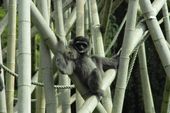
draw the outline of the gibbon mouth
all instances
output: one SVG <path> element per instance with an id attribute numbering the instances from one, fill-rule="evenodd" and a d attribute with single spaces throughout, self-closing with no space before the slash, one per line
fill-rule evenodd
<path id="1" fill-rule="evenodd" d="M 88 43 L 87 42 L 77 41 L 75 44 L 76 48 L 81 51 L 87 48 L 88 47 Z"/>

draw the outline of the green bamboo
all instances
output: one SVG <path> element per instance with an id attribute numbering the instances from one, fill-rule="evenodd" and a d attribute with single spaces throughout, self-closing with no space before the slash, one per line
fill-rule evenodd
<path id="1" fill-rule="evenodd" d="M 96 96 L 92 96 L 88 98 L 81 108 L 77 113 L 92 113 L 95 108 L 97 105 L 99 101 L 98 97 L 97 99 Z M 116 70 L 108 70 L 105 72 L 105 76 L 103 78 L 103 82 L 104 84 L 102 86 L 102 90 L 104 90 L 105 91 L 111 84 L 115 78 L 116 74 Z M 101 112 L 104 113 L 104 112 L 105 111 Z"/>
<path id="2" fill-rule="evenodd" d="M 170 106 L 169 108 L 170 102 L 170 91 L 169 93 L 170 89 L 170 82 L 167 76 L 166 78 L 165 87 L 164 88 L 163 99 L 161 109 L 161 113 L 169 113 L 170 111 Z M 165 28 L 166 38 L 168 43 L 170 43 L 170 32 L 169 34 L 170 30 L 170 24 L 169 15 L 167 3 L 165 1 L 165 3 L 162 9 L 163 15 L 163 19 Z"/>
<path id="3" fill-rule="evenodd" d="M 18 57 L 19 61 L 18 70 L 18 106 L 18 113 L 31 113 L 31 47 L 30 47 L 31 45 L 30 40 L 31 42 L 30 35 L 30 6 L 31 0 L 18 0 L 18 13 L 19 13 L 18 17 L 19 23 L 18 21 L 19 27 L 19 46 Z"/>
<path id="4" fill-rule="evenodd" d="M 165 28 L 165 32 L 166 34 L 165 35 L 168 42 L 169 44 L 170 42 L 170 26 L 169 13 L 167 4 L 166 1 L 162 9 L 163 17 L 164 24 Z"/>
<path id="5" fill-rule="evenodd" d="M 170 60 L 169 55 L 170 57 L 170 52 L 168 47 L 166 43 L 167 43 L 162 32 L 158 22 L 156 18 L 156 16 L 151 4 L 152 3 L 148 0 L 143 0 L 145 1 L 140 1 L 140 3 L 141 9 L 143 13 L 146 20 L 147 25 L 148 27 L 153 41 L 159 56 L 165 71 L 168 78 L 169 80 L 170 78 Z"/>
<path id="6" fill-rule="evenodd" d="M 90 25 L 89 20 L 89 13 L 88 9 L 89 11 L 88 6 L 88 2 L 86 2 L 85 7 L 85 13 L 84 17 L 85 19 L 84 23 L 85 29 L 85 36 L 87 37 L 89 34 L 89 25 L 90 27 L 89 23 Z"/>
<path id="7" fill-rule="evenodd" d="M 54 83 L 52 73 L 52 67 L 51 58 L 51 54 L 44 40 L 41 40 L 40 47 L 40 72 L 43 79 L 44 85 L 45 96 L 46 104 L 46 112 L 50 113 L 54 113 L 58 112 L 56 110 L 56 101 L 57 103 L 55 96 L 55 90 L 53 86 L 54 86 Z M 49 16 L 48 5 L 48 1 L 46 0 L 39 0 L 41 1 L 37 1 L 39 5 L 41 14 L 42 14 L 48 25 L 49 27 Z"/>
<path id="8" fill-rule="evenodd" d="M 149 78 L 148 73 L 147 65 L 146 61 L 145 46 L 143 42 L 141 46 L 139 49 L 138 56 L 139 60 L 139 64 L 141 77 L 142 91 L 144 102 L 145 113 L 155 113 L 155 110 L 153 100 L 151 89 Z"/>
<path id="9" fill-rule="evenodd" d="M 9 2 L 8 13 L 9 11 L 8 26 L 8 33 L 7 54 L 7 67 L 14 72 L 15 70 L 15 58 L 16 42 L 16 6 L 17 8 L 16 0 L 10 0 Z M 7 108 L 7 112 L 9 113 L 13 113 L 13 108 L 14 92 L 14 82 L 15 78 L 9 74 L 7 72 L 6 77 L 6 96 Z"/>
<path id="10" fill-rule="evenodd" d="M 131 52 L 133 43 L 133 39 L 137 38 L 133 36 L 135 36 L 134 33 L 136 25 L 137 8 L 138 0 L 129 0 L 128 6 L 127 17 L 125 29 L 125 33 L 122 47 L 122 51 L 120 57 L 118 72 L 118 77 L 116 82 L 116 86 L 115 93 L 113 101 L 113 108 L 112 113 L 122 113 L 123 104 L 124 100 L 125 92 L 127 84 L 128 67 L 129 65 L 129 56 Z"/>
<path id="11" fill-rule="evenodd" d="M 36 105 L 36 109 L 35 113 L 45 113 L 45 98 L 44 91 L 44 87 L 38 86 L 36 88 L 36 100 L 37 98 Z M 43 81 L 42 78 L 41 73 L 39 73 L 38 82 L 42 82 Z"/>
<path id="12" fill-rule="evenodd" d="M 62 0 L 58 0 L 54 2 L 55 6 L 54 9 L 55 7 L 55 21 L 56 29 L 56 33 L 60 38 L 61 39 L 66 43 L 65 33 L 64 24 L 63 10 L 62 7 L 63 3 L 62 5 Z M 70 90 L 68 89 L 63 89 L 59 90 L 59 93 L 61 93 L 59 97 L 59 102 L 62 108 L 62 113 L 71 113 L 70 98 Z M 69 75 L 60 74 L 59 77 L 59 84 L 62 85 L 70 85 L 70 80 L 68 76 Z"/>
<path id="13" fill-rule="evenodd" d="M 97 9 L 96 0 L 91 0 L 91 2 L 90 0 L 91 4 L 92 18 L 93 32 L 92 33 L 94 37 L 93 39 L 95 43 L 94 44 L 94 48 L 95 46 L 94 51 L 95 49 L 95 54 L 100 56 L 104 56 L 104 48 L 103 44 L 102 35 L 99 28 L 100 26 L 99 18 Z"/>
<path id="14" fill-rule="evenodd" d="M 94 46 L 94 42 L 92 32 L 93 28 L 91 27 L 93 26 L 92 23 L 92 17 L 91 4 L 90 0 L 87 0 L 88 10 L 88 17 L 89 21 L 88 19 L 89 23 L 89 35 L 91 42 L 92 55 L 94 52 L 94 48 L 93 50 Z"/>
<path id="15" fill-rule="evenodd" d="M 34 112 L 39 113 L 45 113 L 45 108 L 46 110 L 45 106 L 46 102 L 45 103 L 45 98 L 44 87 L 37 86 L 36 89 L 36 99 L 37 97 L 36 106 L 36 111 Z M 38 76 L 38 82 L 41 82 L 42 84 L 43 80 L 42 71 L 42 65 L 41 67 L 42 64 L 41 62 L 40 65 L 41 69 L 40 67 L 40 72 Z M 42 13 L 43 13 L 42 9 L 43 11 L 43 4 L 40 0 L 36 0 L 37 5 L 39 9 L 41 12 Z M 42 54 L 42 42 L 40 45 L 41 53 L 40 51 L 40 56 L 43 56 L 44 57 Z M 40 63 L 41 61 L 42 61 L 42 57 L 40 57 L 41 59 Z"/>
<path id="16" fill-rule="evenodd" d="M 76 20 L 76 36 L 84 36 L 84 0 L 76 0 L 76 13 L 77 11 L 76 15 L 77 13 Z"/>
<path id="17" fill-rule="evenodd" d="M 39 72 L 38 72 L 33 76 L 31 81 L 38 82 L 38 76 Z M 17 103 L 15 105 L 14 109 L 14 113 L 18 113 L 18 100 Z M 36 87 L 36 85 L 32 85 L 31 88 L 31 93 L 33 93 L 33 92 Z M 38 101 L 38 100 L 37 99 L 37 101 Z"/>
<path id="18" fill-rule="evenodd" d="M 6 100 L 5 87 L 4 88 L 0 93 L 0 113 L 7 113 Z M 1 40 L 1 33 L 0 36 L 0 64 L 3 64 L 2 59 L 2 53 Z M 2 77 L 3 83 L 4 81 L 4 71 L 1 69 L 0 68 L 1 73 L 0 74 L 1 79 Z M 3 84 L 4 86 L 4 83 Z"/>
<path id="19" fill-rule="evenodd" d="M 161 113 L 169 113 L 170 107 L 169 108 L 170 95 L 169 96 L 170 92 L 170 83 L 168 77 L 166 77 L 166 80 L 163 94 L 163 99 L 161 109 Z"/>
<path id="20" fill-rule="evenodd" d="M 54 113 L 58 112 L 56 110 L 57 103 L 55 94 L 54 83 L 52 73 L 52 68 L 51 57 L 50 52 L 46 45 L 44 44 L 46 43 L 41 42 L 41 46 L 40 53 L 42 53 L 43 56 L 40 57 L 40 69 L 42 69 L 42 73 L 41 73 L 43 77 L 44 87 L 45 92 L 46 106 L 46 111 L 49 113 Z"/>
<path id="21" fill-rule="evenodd" d="M 48 13 L 49 18 L 48 16 L 48 18 L 50 19 L 48 20 L 50 24 L 50 20 L 51 10 L 51 4 L 52 0 L 47 0 Z"/>

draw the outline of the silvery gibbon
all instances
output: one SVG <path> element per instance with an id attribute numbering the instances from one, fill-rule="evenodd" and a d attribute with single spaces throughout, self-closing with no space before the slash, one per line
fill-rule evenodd
<path id="1" fill-rule="evenodd" d="M 57 67 L 63 74 L 67 74 L 69 75 L 73 74 L 78 77 L 78 78 L 83 85 L 88 89 L 89 94 L 99 96 L 99 97 L 104 95 L 102 94 L 104 93 L 101 88 L 102 82 L 102 76 L 106 70 L 111 69 L 117 69 L 118 65 L 118 63 L 119 55 L 115 55 L 110 58 L 95 56 L 89 56 L 88 53 L 90 49 L 90 44 L 89 40 L 86 37 L 80 36 L 75 38 L 67 45 L 69 46 L 65 47 L 64 46 L 63 42 L 59 40 L 58 45 L 58 50 L 55 58 L 55 62 Z"/>

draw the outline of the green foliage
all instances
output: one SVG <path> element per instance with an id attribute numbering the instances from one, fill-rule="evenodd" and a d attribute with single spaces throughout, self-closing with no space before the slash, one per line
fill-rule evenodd
<path id="1" fill-rule="evenodd" d="M 0 8 L 0 20 L 4 17 L 6 13 L 5 14 L 5 10 L 1 7 Z"/>
<path id="2" fill-rule="evenodd" d="M 40 57 L 40 45 L 41 37 L 38 33 L 35 38 L 35 42 L 36 42 L 35 46 L 36 46 L 35 56 L 37 60 L 37 62 L 36 62 L 38 66 L 40 63 L 40 59 L 39 61 Z"/>
<path id="3" fill-rule="evenodd" d="M 109 26 L 108 27 L 108 32 L 106 37 L 104 38 L 106 38 L 105 41 L 105 48 L 107 48 L 108 47 L 110 43 L 113 39 L 118 29 L 118 24 L 116 22 L 116 17 L 113 15 L 111 15 L 109 20 L 110 22 Z M 113 54 L 111 51 L 108 55 L 108 56 L 113 55 Z M 115 45 L 114 44 L 114 46 L 115 46 Z"/>

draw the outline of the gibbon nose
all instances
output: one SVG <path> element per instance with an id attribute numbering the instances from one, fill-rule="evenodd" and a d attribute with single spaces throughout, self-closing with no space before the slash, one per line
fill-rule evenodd
<path id="1" fill-rule="evenodd" d="M 82 44 L 80 47 L 81 50 L 85 48 L 84 47 Z"/>

